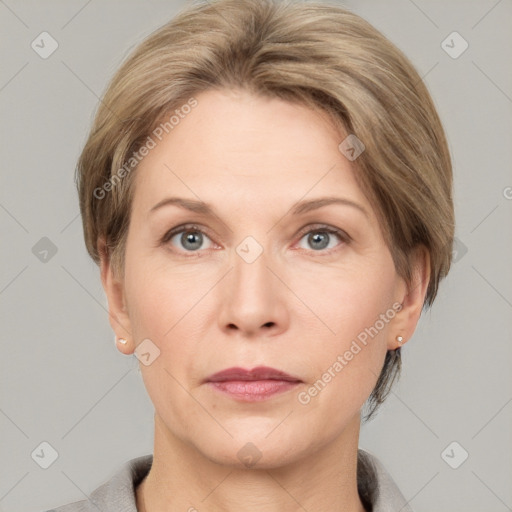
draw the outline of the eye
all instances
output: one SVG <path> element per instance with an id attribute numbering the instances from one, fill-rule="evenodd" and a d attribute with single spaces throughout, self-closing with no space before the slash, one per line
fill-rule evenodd
<path id="1" fill-rule="evenodd" d="M 196 252 L 202 249 L 211 249 L 214 245 L 210 238 L 196 226 L 182 226 L 173 229 L 166 234 L 162 240 L 162 243 L 169 243 L 173 246 L 185 252 Z"/>
<path id="2" fill-rule="evenodd" d="M 349 238 L 347 234 L 338 229 L 327 226 L 320 226 L 313 229 L 309 229 L 302 237 L 299 242 L 299 247 L 309 250 L 319 251 L 335 248 L 341 242 L 348 242 Z M 306 246 L 302 244 L 303 240 Z"/>

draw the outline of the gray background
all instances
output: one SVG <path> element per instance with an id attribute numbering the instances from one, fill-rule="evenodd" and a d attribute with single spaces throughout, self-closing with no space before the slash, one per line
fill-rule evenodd
<path id="1" fill-rule="evenodd" d="M 130 48 L 175 14 L 184 1 L 26 1 L 0 0 L 1 66 L 0 87 L 2 171 L 0 206 L 2 245 L 0 273 L 1 334 L 0 457 L 0 511 L 40 511 L 86 497 L 129 459 L 152 451 L 153 408 L 145 391 L 135 356 L 124 357 L 115 348 L 97 268 L 85 253 L 74 181 L 74 167 L 98 101 L 106 83 Z M 472 2 L 419 0 L 369 1 L 343 3 L 375 25 L 407 54 L 427 83 L 445 126 L 454 162 L 458 249 L 454 266 L 432 310 L 423 316 L 414 337 L 403 350 L 403 376 L 376 418 L 362 429 L 360 445 L 380 457 L 415 511 L 512 511 L 512 375 L 512 262 L 512 143 L 512 4 L 510 0 Z M 60 46 L 51 56 L 43 60 L 30 46 L 42 31 L 48 31 Z M 455 30 L 469 43 L 469 48 L 455 60 L 446 53 L 440 43 Z M 42 469 L 31 456 L 43 440 L 51 444 L 60 455 L 48 469 Z M 470 456 L 457 470 L 449 466 L 441 455 L 452 441 L 459 443 L 449 457 L 457 463 L 465 449 Z M 58 251 L 41 262 L 42 237 L 49 238 Z"/>

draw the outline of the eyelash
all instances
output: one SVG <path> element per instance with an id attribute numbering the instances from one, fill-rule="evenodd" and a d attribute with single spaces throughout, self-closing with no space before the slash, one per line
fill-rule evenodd
<path id="1" fill-rule="evenodd" d="M 307 234 L 317 232 L 322 232 L 338 236 L 342 243 L 347 244 L 351 242 L 351 237 L 345 232 L 339 229 L 323 224 L 314 224 L 306 227 L 299 232 L 299 241 Z M 160 245 L 167 244 L 175 235 L 189 231 L 192 232 L 198 232 L 207 236 L 211 241 L 211 237 L 205 231 L 195 224 L 184 224 L 171 229 L 161 238 Z M 205 250 L 198 250 L 196 251 L 174 251 L 180 254 L 186 254 L 186 257 L 202 257 L 201 253 Z M 307 251 L 316 253 L 321 256 L 330 254 L 334 251 L 339 250 L 338 246 L 329 249 L 316 251 L 313 250 Z"/>

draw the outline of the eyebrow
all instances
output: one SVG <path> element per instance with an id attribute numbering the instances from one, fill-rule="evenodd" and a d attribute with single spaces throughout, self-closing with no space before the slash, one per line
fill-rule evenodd
<path id="1" fill-rule="evenodd" d="M 310 200 L 303 200 L 298 202 L 292 206 L 291 211 L 292 215 L 297 215 L 302 214 L 333 204 L 339 204 L 352 207 L 358 210 L 369 218 L 367 210 L 361 205 L 349 199 L 338 197 L 323 197 Z M 165 206 L 174 205 L 199 214 L 215 216 L 213 209 L 209 204 L 201 201 L 176 197 L 170 197 L 162 200 L 152 207 L 149 212 L 149 214 Z"/>

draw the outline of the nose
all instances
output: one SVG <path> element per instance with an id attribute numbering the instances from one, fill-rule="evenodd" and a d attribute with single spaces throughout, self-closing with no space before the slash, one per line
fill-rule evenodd
<path id="1" fill-rule="evenodd" d="M 275 336 L 287 329 L 289 322 L 289 310 L 286 303 L 286 288 L 276 276 L 275 270 L 269 268 L 265 251 L 254 261 L 249 263 L 236 254 L 234 260 L 234 267 L 221 282 L 218 320 L 220 329 L 228 335 L 235 333 L 242 334 L 247 337 Z"/>

